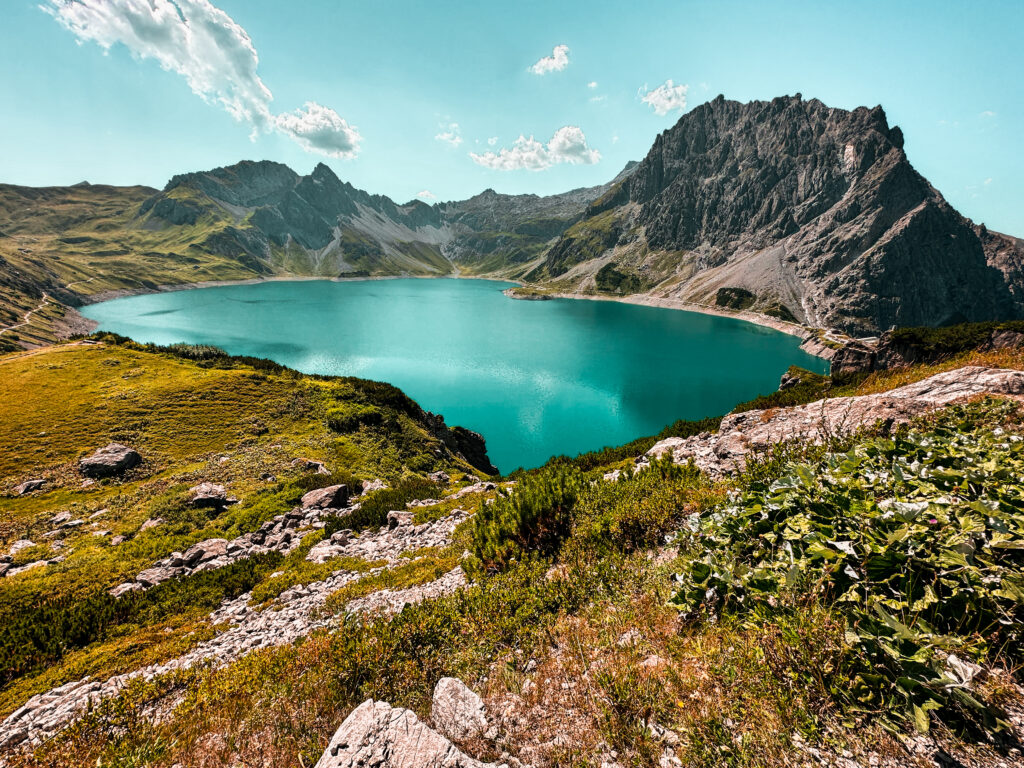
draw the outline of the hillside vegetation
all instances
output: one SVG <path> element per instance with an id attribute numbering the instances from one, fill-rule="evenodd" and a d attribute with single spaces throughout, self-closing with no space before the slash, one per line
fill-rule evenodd
<path id="1" fill-rule="evenodd" d="M 743 473 L 713 479 L 692 466 L 634 461 L 659 438 L 552 462 L 492 491 L 467 486 L 475 469 L 448 450 L 434 423 L 394 388 L 360 380 L 307 377 L 267 362 L 235 360 L 209 348 L 148 349 L 113 337 L 0 357 L 0 396 L 13 407 L 0 414 L 3 539 L 32 539 L 14 563 L 65 558 L 0 581 L 3 626 L 0 714 L 8 715 L 31 696 L 90 675 L 96 680 L 182 657 L 223 632 L 210 613 L 241 598 L 252 612 L 286 615 L 292 602 L 327 583 L 318 626 L 293 642 L 252 650 L 221 665 L 195 665 L 136 680 L 33 752 L 12 754 L 11 765 L 312 765 L 347 712 L 369 697 L 427 715 L 437 679 L 455 675 L 483 694 L 498 736 L 460 745 L 486 760 L 508 755 L 535 766 L 800 765 L 815 751 L 867 765 L 929 765 L 939 749 L 969 765 L 1016 764 L 1010 751 L 1022 700 L 1017 682 L 1024 587 L 1023 423 L 1017 402 L 987 398 L 954 405 L 903 426 L 878 425 L 816 444 L 784 444 L 748 463 Z M 160 559 L 205 539 L 237 536 L 294 507 L 306 491 L 343 481 L 354 488 L 379 476 L 391 487 L 367 494 L 349 517 L 330 521 L 287 554 L 271 552 L 114 599 L 107 591 Z M 821 397 L 881 391 L 968 363 L 1024 368 L 1024 352 L 1002 349 L 966 352 L 935 365 L 880 372 L 841 384 L 794 370 L 803 383 L 739 407 L 766 413 Z M 389 556 L 380 548 L 318 560 L 309 553 L 335 541 L 388 541 L 387 515 L 408 505 L 416 526 L 449 525 L 446 541 Z M 83 484 L 73 462 L 109 439 L 131 443 L 145 460 L 122 479 Z M 361 601 L 440 584 L 461 566 L 471 578 L 467 588 L 410 603 L 391 615 L 354 610 Z M 187 490 L 201 479 L 224 483 L 241 502 L 219 511 L 189 506 Z M 659 437 L 696 435 L 717 428 L 718 419 L 671 424 Z M 86 523 L 45 538 L 56 513 L 66 510 Z M 44 490 L 15 497 L 15 484 L 45 477 Z M 320 459 L 332 474 L 315 474 L 295 458 Z"/>

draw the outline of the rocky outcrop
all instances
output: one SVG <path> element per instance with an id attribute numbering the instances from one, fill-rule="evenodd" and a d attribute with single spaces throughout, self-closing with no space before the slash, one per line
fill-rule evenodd
<path id="1" fill-rule="evenodd" d="M 386 529 L 357 536 L 346 531 L 346 539 L 365 544 L 347 551 L 375 553 L 388 563 L 362 574 L 338 569 L 321 581 L 289 587 L 268 606 L 251 606 L 249 592 L 225 602 L 208 617 L 207 624 L 219 629 L 215 635 L 178 658 L 100 681 L 85 679 L 72 682 L 33 697 L 0 724 L 0 751 L 38 745 L 79 717 L 90 706 L 117 695 L 134 679 L 150 680 L 158 676 L 204 664 L 220 667 L 253 651 L 291 643 L 316 630 L 336 626 L 336 618 L 324 609 L 328 596 L 358 579 L 379 574 L 386 568 L 410 561 L 401 554 L 431 546 L 448 547 L 455 527 L 468 513 L 456 509 L 450 518 L 444 518 L 419 529 L 411 526 L 393 531 Z M 461 568 L 457 567 L 433 581 L 399 590 L 382 590 L 351 601 L 344 608 L 346 613 L 388 614 L 398 612 L 408 605 L 449 595 L 467 584 Z M 202 542 L 181 555 L 182 561 L 194 558 L 194 552 L 201 552 L 200 563 L 208 555 L 215 555 L 209 562 L 220 560 L 231 544 L 221 539 Z"/>
<path id="2" fill-rule="evenodd" d="M 459 426 L 447 427 L 443 416 L 425 411 L 423 417 L 433 435 L 440 440 L 451 453 L 467 462 L 475 468 L 488 475 L 497 475 L 500 471 L 491 463 L 486 451 L 486 443 L 484 437 L 478 433 Z"/>
<path id="3" fill-rule="evenodd" d="M 880 421 L 889 424 L 906 422 L 914 417 L 949 404 L 984 394 L 1024 396 L 1024 371 L 978 367 L 965 367 L 937 375 L 881 394 L 831 398 L 800 406 L 767 410 L 754 410 L 726 416 L 716 434 L 705 433 L 689 438 L 672 437 L 655 444 L 640 460 L 645 465 L 650 459 L 670 456 L 675 463 L 693 462 L 699 469 L 716 476 L 743 470 L 748 455 L 764 452 L 775 444 L 790 441 L 820 442 L 832 436 L 847 434 Z"/>
<path id="4" fill-rule="evenodd" d="M 589 206 L 586 216 L 553 246 L 534 278 L 559 277 L 582 285 L 610 261 L 623 272 L 672 286 L 655 295 L 713 304 L 720 290 L 749 293 L 756 310 L 780 306 L 808 325 L 837 328 L 856 335 L 870 335 L 893 326 L 937 325 L 956 317 L 971 320 L 1010 319 L 1024 312 L 1021 264 L 1024 252 L 1019 241 L 983 231 L 963 217 L 909 164 L 900 128 L 889 125 L 882 108 L 835 109 L 797 96 L 744 104 L 719 97 L 683 115 L 675 126 L 658 136 L 648 155 L 625 181 Z"/>
<path id="5" fill-rule="evenodd" d="M 1024 347 L 1024 333 L 1018 323 L 955 326 L 948 329 L 940 329 L 937 333 L 947 332 L 959 339 L 952 339 L 949 346 L 940 343 L 930 343 L 917 337 L 919 329 L 907 329 L 883 333 L 876 344 L 870 345 L 854 342 L 837 351 L 831 360 L 833 375 L 876 371 L 907 367 L 914 365 L 935 363 L 962 352 L 972 350 L 983 351 Z"/>
<path id="6" fill-rule="evenodd" d="M 349 515 L 354 507 L 337 509 L 327 507 L 297 508 L 266 521 L 255 531 L 243 534 L 229 541 L 221 538 L 208 539 L 193 545 L 184 552 L 174 552 L 138 574 L 133 582 L 126 582 L 115 587 L 109 592 L 115 597 L 131 591 L 148 589 L 169 580 L 224 567 L 235 562 L 272 551 L 288 554 L 301 544 L 306 535 L 324 526 L 328 518 Z"/>
<path id="7" fill-rule="evenodd" d="M 448 739 L 427 727 L 411 711 L 368 699 L 351 713 L 338 729 L 318 762 L 315 768 L 485 768 L 495 764 L 485 764 L 462 753 Z"/>

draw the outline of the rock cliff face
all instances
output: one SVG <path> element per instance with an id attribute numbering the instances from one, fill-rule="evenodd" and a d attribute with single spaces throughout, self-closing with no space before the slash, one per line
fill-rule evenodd
<path id="1" fill-rule="evenodd" d="M 586 290 L 615 294 L 646 293 L 657 297 L 746 309 L 858 335 L 874 335 L 890 328 L 1024 317 L 1024 241 L 987 230 L 961 216 L 909 163 L 900 128 L 890 125 L 882 108 L 837 109 L 797 96 L 744 104 L 719 97 L 682 116 L 675 126 L 658 136 L 643 162 L 630 164 L 607 184 L 551 196 L 507 195 L 488 190 L 467 200 L 429 205 L 417 199 L 404 204 L 354 188 L 321 163 L 305 177 L 278 163 L 244 161 L 232 166 L 175 176 L 161 192 L 140 188 L 72 187 L 41 190 L 0 185 L 0 258 L 0 320 L 15 318 L 37 304 L 42 291 L 70 305 L 105 289 L 151 289 L 161 284 L 282 274 L 325 276 L 478 274 L 534 281 L 563 291 Z M 73 280 L 46 265 L 69 260 L 77 263 Z"/>
<path id="2" fill-rule="evenodd" d="M 585 219 L 562 237 L 533 276 L 586 285 L 596 270 L 610 262 L 670 296 L 711 303 L 722 288 L 750 290 L 762 307 L 777 301 L 801 321 L 863 334 L 905 325 L 936 325 L 952 319 L 987 320 L 1021 315 L 1021 241 L 989 232 L 959 215 L 907 161 L 901 129 L 889 126 L 882 107 L 841 110 L 798 96 L 744 104 L 719 97 L 683 116 L 673 128 L 661 134 L 632 175 L 589 206 Z"/>

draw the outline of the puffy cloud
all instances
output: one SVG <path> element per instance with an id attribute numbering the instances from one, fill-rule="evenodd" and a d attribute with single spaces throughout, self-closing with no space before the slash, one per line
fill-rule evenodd
<path id="1" fill-rule="evenodd" d="M 449 144 L 453 147 L 458 147 L 463 141 L 460 127 L 458 123 L 453 122 L 446 125 L 441 126 L 442 131 L 435 135 L 435 140 L 445 142 Z"/>
<path id="2" fill-rule="evenodd" d="M 657 115 L 665 115 L 669 112 L 675 110 L 682 111 L 686 106 L 686 98 L 689 86 L 684 84 L 674 85 L 673 80 L 669 79 L 665 83 L 648 92 L 646 85 L 640 91 L 642 101 L 651 106 Z"/>
<path id="3" fill-rule="evenodd" d="M 494 137 L 489 137 L 487 140 L 487 144 L 492 147 L 496 145 L 498 141 L 498 137 L 496 136 L 492 136 Z"/>
<path id="4" fill-rule="evenodd" d="M 567 45 L 561 44 L 554 47 L 551 56 L 543 57 L 530 67 L 529 71 L 538 75 L 543 75 L 553 71 L 562 71 L 568 66 L 569 62 L 568 54 L 570 49 Z"/>
<path id="5" fill-rule="evenodd" d="M 422 190 L 416 194 L 416 197 L 423 200 L 435 200 L 437 196 L 428 190 Z"/>
<path id="6" fill-rule="evenodd" d="M 596 81 L 592 81 L 587 84 L 587 88 L 593 89 L 597 88 L 598 84 Z"/>
<path id="7" fill-rule="evenodd" d="M 989 118 L 995 117 L 997 113 L 991 110 L 985 110 L 980 113 L 980 117 Z"/>
<path id="8" fill-rule="evenodd" d="M 293 139 L 305 150 L 337 158 L 353 158 L 358 152 L 361 135 L 333 110 L 313 102 L 307 102 L 302 109 L 279 115 L 274 119 L 277 130 Z"/>
<path id="9" fill-rule="evenodd" d="M 193 92 L 209 103 L 220 105 L 236 119 L 251 124 L 255 132 L 278 130 L 294 139 L 305 149 L 336 157 L 352 157 L 356 153 L 360 137 L 357 130 L 330 109 L 311 102 L 295 112 L 275 117 L 270 107 L 273 96 L 257 73 L 259 59 L 252 41 L 245 30 L 226 13 L 206 0 L 44 0 L 42 7 L 81 42 L 94 42 L 106 50 L 120 43 L 139 59 L 153 59 L 164 69 L 182 76 Z"/>
<path id="10" fill-rule="evenodd" d="M 514 142 L 511 148 L 503 148 L 496 152 L 487 152 L 482 154 L 470 153 L 471 158 L 479 165 L 496 170 L 519 170 L 523 169 L 537 171 L 544 170 L 560 163 L 579 164 L 595 164 L 602 158 L 598 151 L 589 147 L 583 131 L 577 126 L 564 126 L 556 131 L 551 140 L 544 145 L 532 136 L 528 138 L 522 135 Z"/>

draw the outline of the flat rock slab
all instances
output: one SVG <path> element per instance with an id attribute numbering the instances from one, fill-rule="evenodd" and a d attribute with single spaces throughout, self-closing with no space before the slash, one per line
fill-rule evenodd
<path id="1" fill-rule="evenodd" d="M 671 437 L 657 443 L 645 454 L 648 459 L 670 455 L 675 463 L 693 462 L 699 469 L 716 476 L 743 470 L 747 454 L 763 452 L 774 444 L 795 440 L 822 442 L 833 436 L 845 435 L 880 421 L 903 423 L 917 416 L 950 404 L 984 394 L 1017 396 L 1024 395 L 1024 371 L 969 366 L 935 375 L 921 381 L 880 394 L 831 398 L 800 406 L 763 410 L 754 410 L 726 416 L 716 434 L 707 433 L 687 438 Z"/>

